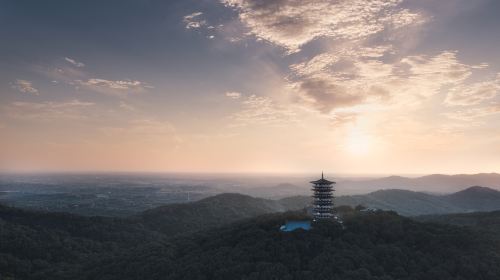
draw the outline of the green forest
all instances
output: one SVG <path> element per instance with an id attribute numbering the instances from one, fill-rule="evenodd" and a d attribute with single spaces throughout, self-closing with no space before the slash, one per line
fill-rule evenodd
<path id="1" fill-rule="evenodd" d="M 400 216 L 393 212 L 382 211 L 363 213 L 348 207 L 336 209 L 344 215 L 344 227 L 334 222 L 315 223 L 311 231 L 298 230 L 290 233 L 279 232 L 279 226 L 288 220 L 309 218 L 305 212 L 300 211 L 272 214 L 252 213 L 248 208 L 239 220 L 235 221 L 235 213 L 219 217 L 219 222 L 212 226 L 199 220 L 214 219 L 222 212 L 190 209 L 179 213 L 179 217 L 184 218 L 182 224 L 193 223 L 184 234 L 166 229 L 180 225 L 162 218 L 155 224 L 151 213 L 125 219 L 120 218 L 86 217 L 71 214 L 30 211 L 0 206 L 0 279 L 239 279 L 463 279 L 497 279 L 500 274 L 500 245 L 492 229 L 450 225 L 443 221 L 422 222 Z M 225 196 L 233 204 L 244 198 L 237 196 Z M 219 198 L 218 203 L 226 203 Z"/>

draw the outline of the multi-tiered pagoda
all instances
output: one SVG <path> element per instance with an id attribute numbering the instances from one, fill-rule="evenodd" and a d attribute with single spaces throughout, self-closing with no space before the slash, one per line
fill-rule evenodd
<path id="1" fill-rule="evenodd" d="M 330 219 L 334 217 L 333 210 L 333 198 L 334 200 L 333 192 L 334 190 L 332 185 L 336 183 L 325 179 L 324 180 L 323 172 L 321 178 L 322 179 L 310 182 L 314 185 L 312 189 L 314 193 L 313 196 L 314 200 L 313 207 L 313 221 L 325 219 Z"/>

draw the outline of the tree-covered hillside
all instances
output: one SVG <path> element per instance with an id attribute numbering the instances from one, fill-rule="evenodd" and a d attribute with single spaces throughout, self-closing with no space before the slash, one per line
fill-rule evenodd
<path id="1" fill-rule="evenodd" d="M 0 278 L 5 279 L 175 279 L 402 279 L 496 279 L 500 276 L 500 248 L 496 240 L 489 235 L 459 227 L 432 223 L 422 223 L 399 216 L 393 212 L 362 213 L 343 206 L 345 229 L 333 222 L 315 224 L 311 231 L 280 232 L 279 227 L 287 220 L 308 218 L 304 212 L 291 212 L 266 215 L 238 221 L 215 228 L 201 229 L 195 233 L 170 236 L 148 229 L 136 220 L 115 219 L 96 217 L 92 218 L 66 214 L 35 212 L 2 207 L 0 211 Z"/>
<path id="2" fill-rule="evenodd" d="M 363 205 L 367 207 L 379 209 L 396 211 L 399 215 L 411 216 L 468 212 L 479 211 L 491 211 L 500 210 L 500 192 L 496 190 L 488 188 L 474 186 L 458 192 L 446 195 L 435 195 L 426 193 L 395 189 L 376 191 L 365 195 L 343 196 L 336 198 L 335 203 L 338 205 L 346 205 L 354 207 L 358 205 Z"/>
<path id="3" fill-rule="evenodd" d="M 419 221 L 425 222 L 429 222 L 445 224 L 451 224 L 453 225 L 470 227 L 472 229 L 489 231 L 495 234 L 500 235 L 500 211 L 495 211 L 491 212 L 484 212 L 464 213 L 441 215 L 427 215 L 414 218 Z"/>
<path id="4" fill-rule="evenodd" d="M 96 260 L 108 256 L 115 256 L 142 244 L 149 242 L 160 242 L 165 239 L 163 235 L 147 229 L 143 225 L 123 219 L 99 217 L 86 217 L 64 213 L 54 213 L 24 210 L 8 207 L 0 206 L 0 279 L 70 279 L 81 270 L 83 265 L 90 260 Z"/>
<path id="5" fill-rule="evenodd" d="M 293 202 L 288 200 L 270 200 L 238 194 L 221 194 L 191 203 L 172 204 L 159 207 L 146 211 L 137 216 L 136 220 L 144 224 L 150 228 L 164 233 L 168 235 L 182 234 L 188 232 L 192 232 L 223 225 L 243 219 L 253 217 L 264 214 L 303 209 L 309 204 L 309 200 Z"/>
<path id="6" fill-rule="evenodd" d="M 312 230 L 307 232 L 301 230 L 290 233 L 282 233 L 277 229 L 285 220 L 295 218 L 289 214 L 279 214 L 269 215 L 192 235 L 178 238 L 169 245 L 154 245 L 130 252 L 126 255 L 95 264 L 87 270 L 84 278 L 89 279 L 289 279 L 382 279 L 386 280 L 395 279 L 475 279 L 498 279 L 500 275 L 500 246 L 479 233 L 453 226 L 421 223 L 399 216 L 392 212 L 377 212 L 366 214 L 356 213 L 345 218 L 345 229 L 332 222 L 316 224 Z"/>

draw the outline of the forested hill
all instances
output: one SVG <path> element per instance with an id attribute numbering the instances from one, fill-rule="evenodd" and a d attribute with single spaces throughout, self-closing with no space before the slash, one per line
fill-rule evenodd
<path id="1" fill-rule="evenodd" d="M 90 260 L 95 261 L 108 256 L 117 256 L 135 247 L 154 242 L 162 242 L 166 239 L 164 235 L 147 229 L 140 224 L 123 219 L 100 217 L 87 217 L 64 213 L 55 213 L 17 209 L 0 205 L 0 279 L 73 279 L 82 269 L 86 262 Z"/>
<path id="2" fill-rule="evenodd" d="M 427 215 L 423 216 L 415 217 L 416 220 L 424 222 L 431 222 L 445 224 L 450 224 L 460 226 L 464 226 L 469 227 L 473 229 L 490 231 L 495 234 L 500 238 L 500 211 L 495 211 L 491 212 L 484 212 L 464 213 L 441 215 Z"/>
<path id="3" fill-rule="evenodd" d="M 458 227 L 443 225 L 419 223 L 390 212 L 378 212 L 366 214 L 356 213 L 346 218 L 344 230 L 337 224 L 329 222 L 315 225 L 313 230 L 307 232 L 301 230 L 290 233 L 282 233 L 277 229 L 285 220 L 298 217 L 287 214 L 273 214 L 180 238 L 168 245 L 153 245 L 129 252 L 128 255 L 93 264 L 84 274 L 87 279 L 200 279 L 334 279 L 338 280 L 349 279 L 361 280 L 366 279 L 390 280 L 395 279 L 441 279 L 468 279 L 472 280 L 499 279 L 500 273 L 500 246 L 479 233 Z"/>
<path id="4" fill-rule="evenodd" d="M 414 216 L 432 214 L 440 214 L 483 211 L 489 211 L 500 210 L 500 192 L 489 188 L 474 186 L 458 192 L 446 195 L 435 195 L 426 193 L 395 189 L 387 190 L 381 190 L 364 195 L 344 196 L 336 198 L 335 203 L 338 205 L 346 205 L 354 207 L 358 205 L 363 205 L 367 207 L 395 211 L 402 215 L 409 216 Z"/>
<path id="5" fill-rule="evenodd" d="M 475 279 L 497 279 L 500 275 L 500 246 L 490 235 L 455 226 L 417 222 L 400 216 L 393 212 L 360 213 L 348 208 L 343 208 L 345 216 L 345 229 L 334 223 L 315 224 L 312 231 L 280 232 L 279 227 L 288 219 L 308 219 L 303 212 L 272 214 L 241 220 L 215 228 L 201 229 L 195 233 L 170 236 L 151 230 L 134 220 L 96 217 L 84 217 L 68 214 L 29 211 L 0 206 L 0 279 L 107 279 L 278 279 Z"/>
<path id="6" fill-rule="evenodd" d="M 221 194 L 192 203 L 172 204 L 159 207 L 146 211 L 134 217 L 148 227 L 170 235 L 225 225 L 231 222 L 264 214 L 303 209 L 311 204 L 311 198 L 306 196 L 298 196 L 285 198 L 278 200 L 272 200 L 257 198 L 239 194 Z M 500 210 L 500 192 L 492 189 L 480 187 L 473 187 L 448 195 L 433 195 L 424 193 L 402 190 L 381 190 L 366 195 L 342 196 L 335 199 L 335 205 L 340 206 L 346 205 L 353 207 L 360 205 L 372 208 L 396 211 L 399 215 L 411 216 L 479 211 L 487 211 Z"/>
<path id="7" fill-rule="evenodd" d="M 189 203 L 172 204 L 159 207 L 146 211 L 135 217 L 135 219 L 150 228 L 171 235 L 195 231 L 224 225 L 241 219 L 253 217 L 264 214 L 303 209 L 309 204 L 309 199 L 295 201 L 289 201 L 289 199 L 273 200 L 262 199 L 239 194 L 221 194 L 195 202 Z"/>

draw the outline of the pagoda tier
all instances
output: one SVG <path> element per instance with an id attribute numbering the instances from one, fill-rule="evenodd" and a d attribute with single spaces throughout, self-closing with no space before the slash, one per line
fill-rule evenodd
<path id="1" fill-rule="evenodd" d="M 329 219 L 333 217 L 333 206 L 334 208 L 333 201 L 334 197 L 333 194 L 334 190 L 332 185 L 336 183 L 331 181 L 325 180 L 323 174 L 320 180 L 312 181 L 313 187 L 312 189 L 313 193 L 314 202 L 313 203 L 313 216 L 315 221 L 322 219 Z"/>

